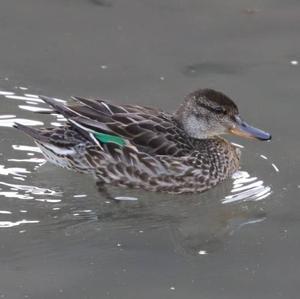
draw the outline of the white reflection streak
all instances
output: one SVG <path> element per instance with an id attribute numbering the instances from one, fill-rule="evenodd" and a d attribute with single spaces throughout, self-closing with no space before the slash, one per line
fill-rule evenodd
<path id="1" fill-rule="evenodd" d="M 272 164 L 273 169 L 274 168 L 276 172 L 279 172 L 279 168 L 273 163 Z"/>
<path id="2" fill-rule="evenodd" d="M 271 163 L 271 165 L 274 169 L 276 172 L 280 172 L 279 168 L 274 164 L 276 163 Z M 269 160 L 267 159 L 269 158 L 264 155 L 260 155 L 261 158 L 265 160 Z"/>
<path id="3" fill-rule="evenodd" d="M 12 145 L 12 147 L 15 151 L 16 150 L 24 151 L 29 152 L 27 151 L 31 152 L 35 152 L 42 153 L 42 152 L 39 147 L 35 146 L 19 145 Z"/>
<path id="4" fill-rule="evenodd" d="M 32 199 L 34 199 L 34 197 L 27 194 L 22 195 L 17 192 L 9 191 L 1 191 L 0 194 L 0 196 L 4 196 L 6 198 L 15 198 L 27 200 Z"/>
<path id="5" fill-rule="evenodd" d="M 9 119 L 1 119 L 0 122 L 0 127 L 14 127 L 12 126 L 16 123 L 19 123 L 25 125 L 32 126 L 36 126 L 43 125 L 44 123 L 40 121 L 31 120 L 27 119 L 19 118 L 11 118 Z"/>
<path id="6" fill-rule="evenodd" d="M 16 167 L 7 168 L 3 165 L 0 165 L 0 175 L 4 175 L 6 176 L 8 175 L 23 176 L 23 177 L 26 176 L 22 174 L 30 173 L 31 172 L 24 168 Z"/>
<path id="7" fill-rule="evenodd" d="M 266 219 L 264 216 L 264 218 L 252 220 L 250 220 L 239 225 L 238 229 L 239 229 L 245 226 L 250 224 L 254 224 L 262 222 Z"/>
<path id="8" fill-rule="evenodd" d="M 139 199 L 135 197 L 121 196 L 117 196 L 119 197 L 115 197 L 114 199 L 120 201 L 136 201 Z"/>
<path id="9" fill-rule="evenodd" d="M 51 203 L 58 203 L 62 201 L 61 199 L 34 199 L 37 201 Z"/>
<path id="10" fill-rule="evenodd" d="M 47 160 L 43 159 L 35 158 L 30 158 L 28 159 L 9 159 L 6 161 L 17 162 L 26 162 L 42 164 Z"/>
<path id="11" fill-rule="evenodd" d="M 222 202 L 224 203 L 230 203 L 240 201 L 250 201 L 248 200 L 256 201 L 261 200 L 269 196 L 272 192 L 270 186 L 265 186 L 263 181 L 256 178 L 258 177 L 251 177 L 248 172 L 244 171 L 239 171 L 234 174 L 232 178 L 234 179 L 233 186 L 232 191 L 231 189 L 231 194 L 225 197 Z"/>
<path id="12" fill-rule="evenodd" d="M 23 100 L 27 101 L 29 100 L 33 102 L 37 102 L 44 103 L 41 99 L 34 97 L 17 96 L 15 96 L 17 95 L 6 95 L 4 96 L 8 99 Z"/>
<path id="13" fill-rule="evenodd" d="M 245 185 L 241 187 L 234 186 L 234 187 L 231 192 L 238 192 L 250 189 L 256 189 L 261 187 L 262 185 L 263 187 L 263 181 L 260 180 L 248 185 Z"/>
<path id="14" fill-rule="evenodd" d="M 12 214 L 12 212 L 4 210 L 0 210 L 0 214 Z"/>
<path id="15" fill-rule="evenodd" d="M 236 143 L 231 142 L 231 144 L 239 148 L 244 148 L 244 146 Z"/>
<path id="16" fill-rule="evenodd" d="M 74 198 L 80 198 L 87 197 L 87 195 L 85 194 L 76 194 L 78 195 L 73 195 Z"/>
<path id="17" fill-rule="evenodd" d="M 19 105 L 19 108 L 27 111 L 36 112 L 51 112 L 52 110 L 48 108 L 43 108 L 31 106 L 25 105 Z"/>
<path id="18" fill-rule="evenodd" d="M 14 95 L 15 93 L 14 92 L 4 91 L 0 91 L 0 95 Z"/>
<path id="19" fill-rule="evenodd" d="M 17 116 L 15 115 L 0 115 L 0 119 L 5 119 L 14 118 Z"/>
<path id="20" fill-rule="evenodd" d="M 33 224 L 41 222 L 38 220 L 28 220 L 24 219 L 19 221 L 14 222 L 10 221 L 0 221 L 0 228 L 8 228 L 18 226 L 24 224 Z"/>
<path id="21" fill-rule="evenodd" d="M 32 98 L 39 98 L 39 96 L 38 95 L 25 93 L 24 95 L 27 97 Z"/>
<path id="22" fill-rule="evenodd" d="M 26 104 L 33 105 L 38 105 L 38 103 L 30 101 L 26 101 Z"/>
<path id="23" fill-rule="evenodd" d="M 63 124 L 56 122 L 51 122 L 51 125 L 56 127 L 60 127 L 64 125 Z"/>
<path id="24" fill-rule="evenodd" d="M 25 179 L 22 177 L 14 176 L 13 179 L 18 180 L 24 181 Z"/>
<path id="25" fill-rule="evenodd" d="M 3 182 L 0 182 L 0 184 L 13 188 L 16 190 L 20 190 L 28 192 L 35 195 L 45 195 L 60 196 L 61 194 L 61 192 L 59 192 L 49 189 L 37 187 L 36 186 L 24 185 L 11 184 Z"/>

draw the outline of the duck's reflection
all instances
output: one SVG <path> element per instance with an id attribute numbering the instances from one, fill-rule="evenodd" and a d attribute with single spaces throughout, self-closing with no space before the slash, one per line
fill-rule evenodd
<path id="1" fill-rule="evenodd" d="M 88 212 L 74 211 L 74 213 L 78 218 L 78 222 L 67 228 L 69 234 L 81 233 L 85 229 L 97 231 L 112 231 L 141 232 L 146 233 L 154 230 L 167 232 L 166 238 L 171 238 L 175 250 L 178 254 L 193 256 L 211 254 L 224 249 L 228 240 L 236 233 L 240 233 L 245 226 L 250 225 L 256 225 L 265 220 L 266 214 L 262 208 L 254 202 L 240 202 L 237 204 L 223 204 L 221 198 L 225 191 L 229 191 L 231 187 L 230 182 L 217 189 L 201 195 L 186 196 L 183 198 L 179 196 L 152 194 L 129 192 L 125 195 L 140 197 L 138 201 L 122 202 L 118 204 L 114 202 L 101 201 L 98 206 Z M 88 223 L 85 220 L 94 218 L 92 222 Z"/>

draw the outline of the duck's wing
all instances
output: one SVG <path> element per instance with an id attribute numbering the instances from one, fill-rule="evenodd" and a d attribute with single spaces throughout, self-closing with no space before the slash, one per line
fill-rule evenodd
<path id="1" fill-rule="evenodd" d="M 74 97 L 75 103 L 67 105 L 56 101 L 52 98 L 40 97 L 47 103 L 54 108 L 55 111 L 63 115 L 74 126 L 83 131 L 95 132 L 97 137 L 97 133 L 120 137 L 130 144 L 136 147 L 139 151 L 154 155 L 169 155 L 178 156 L 188 153 L 192 148 L 192 144 L 181 129 L 176 126 L 171 114 L 165 113 L 159 110 L 147 107 L 131 105 L 116 105 L 100 99 L 90 99 Z"/>

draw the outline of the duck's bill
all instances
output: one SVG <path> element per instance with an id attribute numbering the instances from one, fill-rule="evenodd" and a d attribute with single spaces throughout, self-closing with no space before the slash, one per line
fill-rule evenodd
<path id="1" fill-rule="evenodd" d="M 229 131 L 233 134 L 241 137 L 248 138 L 252 138 L 260 140 L 265 140 L 263 141 L 269 140 L 272 138 L 271 134 L 257 128 L 253 127 L 249 125 L 245 122 L 240 119 L 241 118 L 236 118 L 236 120 L 235 127 L 230 129 Z"/>

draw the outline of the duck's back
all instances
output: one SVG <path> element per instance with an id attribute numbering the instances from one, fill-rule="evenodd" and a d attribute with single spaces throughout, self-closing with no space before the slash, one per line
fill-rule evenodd
<path id="1" fill-rule="evenodd" d="M 58 112 L 64 115 L 68 120 L 71 126 L 85 135 L 85 129 L 93 131 L 123 138 L 126 142 L 137 148 L 138 151 L 153 155 L 163 155 L 179 157 L 193 151 L 194 149 L 194 144 L 192 139 L 186 135 L 184 131 L 177 124 L 172 114 L 164 112 L 160 110 L 142 106 L 130 105 L 115 105 L 102 100 L 80 98 L 76 97 L 76 103 L 72 105 L 64 106 L 48 98 L 42 98 L 48 103 Z"/>

